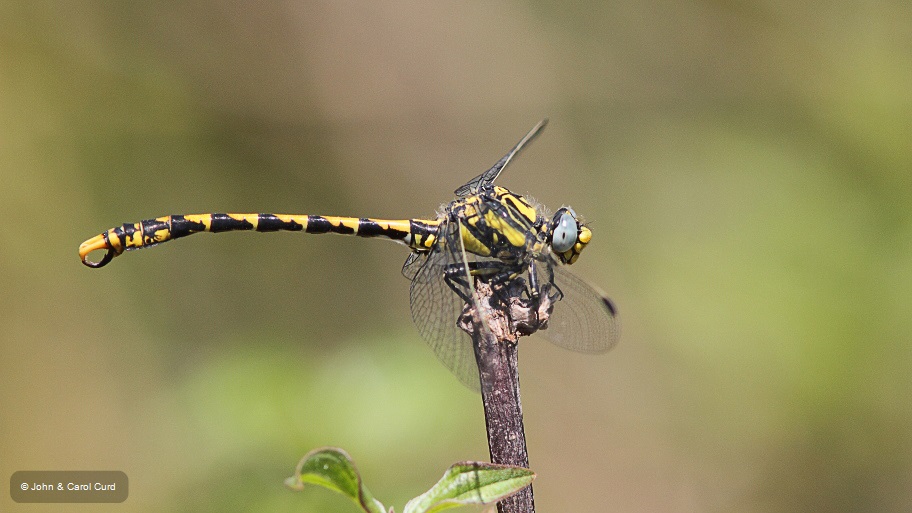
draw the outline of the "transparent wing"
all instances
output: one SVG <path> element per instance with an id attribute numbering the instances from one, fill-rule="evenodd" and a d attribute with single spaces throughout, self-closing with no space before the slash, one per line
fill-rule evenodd
<path id="1" fill-rule="evenodd" d="M 402 274 L 410 281 L 414 279 L 428 258 L 428 253 L 424 252 L 420 253 L 416 252 L 411 252 L 402 267 Z"/>
<path id="2" fill-rule="evenodd" d="M 547 118 L 542 120 L 529 132 L 503 157 L 492 167 L 488 170 L 474 178 L 464 185 L 458 188 L 454 193 L 460 198 L 475 194 L 484 186 L 492 183 L 510 162 L 514 156 L 518 154 L 524 146 L 538 136 L 548 122 Z"/>
<path id="3" fill-rule="evenodd" d="M 556 345 L 574 351 L 584 353 L 603 353 L 616 346 L 620 333 L 616 310 L 610 299 L 602 293 L 560 265 L 554 265 L 554 283 L 564 295 L 555 305 L 546 329 L 538 332 Z M 551 290 L 549 294 L 554 295 L 557 291 Z"/>
<path id="4" fill-rule="evenodd" d="M 414 259 L 410 256 L 403 268 L 403 272 L 407 277 L 413 273 L 410 289 L 410 302 L 412 317 L 420 334 L 431 348 L 437 357 L 463 384 L 475 391 L 479 390 L 479 376 L 471 337 L 457 326 L 457 321 L 466 304 L 448 285 L 444 278 L 444 274 L 449 265 L 461 263 L 461 241 L 458 231 L 458 223 L 447 223 L 441 226 L 444 235 L 430 253 L 417 255 Z"/>

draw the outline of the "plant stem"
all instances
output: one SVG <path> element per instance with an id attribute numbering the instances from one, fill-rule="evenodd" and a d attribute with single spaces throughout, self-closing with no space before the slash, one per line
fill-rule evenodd
<path id="1" fill-rule="evenodd" d="M 528 456 L 524 433 L 518 370 L 517 334 L 510 327 L 510 316 L 507 307 L 492 300 L 492 292 L 490 287 L 477 282 L 475 298 L 476 308 L 471 308 L 472 328 L 471 332 L 480 376 L 481 392 L 484 407 L 489 448 L 492 463 L 529 467 Z M 534 513 L 533 487 L 529 486 L 512 496 L 497 503 L 498 513 Z"/>

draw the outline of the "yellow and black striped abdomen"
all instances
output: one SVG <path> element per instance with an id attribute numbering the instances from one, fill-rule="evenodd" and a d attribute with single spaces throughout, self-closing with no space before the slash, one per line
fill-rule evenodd
<path id="1" fill-rule="evenodd" d="M 431 220 L 383 220 L 379 219 L 306 215 L 291 215 L 260 213 L 242 214 L 213 213 L 207 214 L 165 216 L 122 225 L 111 229 L 84 242 L 78 250 L 83 263 L 91 267 L 100 267 L 105 265 L 114 257 L 128 250 L 150 247 L 163 242 L 201 232 L 253 231 L 264 232 L 287 231 L 301 231 L 315 234 L 334 233 L 367 237 L 382 237 L 399 242 L 419 251 L 428 250 L 434 243 L 440 222 Z M 96 263 L 87 260 L 89 253 L 97 250 L 107 250 L 105 257 Z"/>

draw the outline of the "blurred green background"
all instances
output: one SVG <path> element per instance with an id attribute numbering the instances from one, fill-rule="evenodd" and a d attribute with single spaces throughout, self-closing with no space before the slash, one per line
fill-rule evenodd
<path id="1" fill-rule="evenodd" d="M 130 477 L 130 498 L 109 511 L 356 511 L 346 500 L 317 489 L 298 495 L 281 487 L 302 454 L 319 445 L 340 445 L 353 455 L 375 496 L 398 509 L 459 459 L 488 459 L 481 403 L 436 361 L 410 322 L 407 281 L 398 272 L 407 251 L 394 244 L 343 237 L 237 233 L 199 236 L 122 257 L 103 270 L 88 270 L 76 258 L 79 242 L 115 225 L 171 213 L 262 211 L 399 218 L 431 215 L 458 185 L 490 166 L 541 117 L 551 117 L 549 127 L 498 182 L 553 208 L 569 203 L 591 223 L 595 238 L 574 271 L 611 293 L 622 314 L 622 343 L 608 355 L 592 357 L 562 351 L 534 337 L 524 341 L 521 362 L 527 435 L 539 511 L 814 512 L 898 512 L 912 509 L 912 315 L 912 13 L 906 1 L 832 2 L 435 2 L 58 2 L 6 0 L 0 6 L 0 317 L 0 470 L 123 469 Z M 98 505 L 17 505 L 3 492 L 0 511 L 98 511 Z"/>

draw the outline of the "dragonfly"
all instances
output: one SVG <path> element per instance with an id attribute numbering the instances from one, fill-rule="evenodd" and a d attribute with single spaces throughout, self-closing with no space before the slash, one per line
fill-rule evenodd
<path id="1" fill-rule="evenodd" d="M 410 252 L 401 272 L 410 282 L 410 310 L 419 332 L 441 362 L 466 386 L 478 391 L 479 376 L 472 339 L 459 322 L 472 298 L 477 279 L 518 296 L 534 311 L 547 304 L 546 320 L 532 328 L 556 345 L 580 353 L 604 353 L 616 345 L 620 334 L 616 306 L 605 294 L 568 270 L 591 240 L 592 231 L 571 207 L 562 207 L 552 214 L 544 206 L 493 183 L 523 148 L 540 134 L 548 122 L 545 118 L 530 131 L 494 165 L 454 191 L 456 198 L 439 209 L 434 218 L 386 219 L 293 214 L 249 213 L 212 213 L 188 215 L 168 215 L 112 228 L 81 243 L 78 256 L 87 267 L 101 268 L 126 251 L 145 248 L 197 233 L 249 230 L 261 232 L 298 231 L 313 234 L 332 233 L 393 240 L 408 247 Z M 105 251 L 100 261 L 89 260 L 90 253 Z"/>

